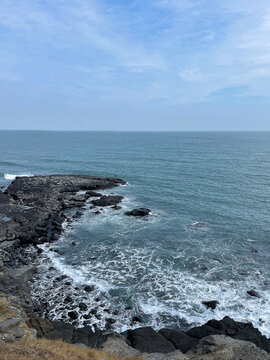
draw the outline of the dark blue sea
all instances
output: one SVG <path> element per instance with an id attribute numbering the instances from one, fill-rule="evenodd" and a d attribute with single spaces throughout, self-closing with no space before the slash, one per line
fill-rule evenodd
<path id="1" fill-rule="evenodd" d="M 270 334 L 270 132 L 265 132 L 192 132 L 188 133 L 174 132 L 71 132 L 1 131 L 0 136 L 0 185 L 5 186 L 17 175 L 50 174 L 85 174 L 105 176 L 117 176 L 127 181 L 129 186 L 123 186 L 103 192 L 120 194 L 125 197 L 121 210 L 103 209 L 100 215 L 95 215 L 89 207 L 79 220 L 67 228 L 60 240 L 52 245 L 60 250 L 60 255 L 44 247 L 51 262 L 57 270 L 71 277 L 76 285 L 86 284 L 95 285 L 95 290 L 84 300 L 90 308 L 97 299 L 101 301 L 100 315 L 96 325 L 102 327 L 109 311 L 115 318 L 114 329 L 119 330 L 143 325 L 132 322 L 132 316 L 139 316 L 144 323 L 155 328 L 168 327 L 186 329 L 192 325 L 201 324 L 212 318 L 220 319 L 227 314 L 237 320 L 249 320 L 265 334 Z M 124 212 L 137 207 L 149 207 L 153 213 L 146 220 L 124 216 Z M 50 298 L 50 279 L 40 278 L 35 290 Z M 206 300 L 218 300 L 219 304 L 215 310 L 207 309 L 201 302 Z M 246 292 L 253 289 L 260 293 L 260 298 L 250 297 Z M 55 306 L 51 306 L 50 317 L 55 318 L 60 316 Z M 69 246 L 73 240 L 78 244 L 74 247 Z"/>

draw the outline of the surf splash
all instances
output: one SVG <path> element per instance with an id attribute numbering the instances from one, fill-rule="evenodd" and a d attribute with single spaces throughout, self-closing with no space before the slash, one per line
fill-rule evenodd
<path id="1" fill-rule="evenodd" d="M 6 173 L 5 175 L 4 173 L 4 178 L 7 180 L 15 180 L 17 176 L 18 177 L 31 177 L 35 175 L 31 174 L 10 174 Z"/>

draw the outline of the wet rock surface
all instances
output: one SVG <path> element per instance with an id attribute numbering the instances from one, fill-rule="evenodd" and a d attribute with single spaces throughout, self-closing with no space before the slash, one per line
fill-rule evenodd
<path id="1" fill-rule="evenodd" d="M 151 210 L 146 208 L 137 208 L 139 209 L 134 209 L 130 211 L 125 212 L 125 215 L 129 216 L 140 217 L 144 217 L 150 214 Z"/>
<path id="2" fill-rule="evenodd" d="M 208 308 L 210 308 L 214 310 L 217 306 L 219 303 L 219 302 L 215 300 L 213 301 L 203 301 L 202 304 L 206 306 Z"/>
<path id="3" fill-rule="evenodd" d="M 91 196 L 99 197 L 101 194 L 94 192 L 96 190 L 112 188 L 116 186 L 126 184 L 123 180 L 115 178 L 106 178 L 83 175 L 51 175 L 48 176 L 18 177 L 11 183 L 5 192 L 0 192 L 0 211 L 1 219 L 8 219 L 8 221 L 0 220 L 0 243 L 19 239 L 21 244 L 25 245 L 30 244 L 39 244 L 56 240 L 62 230 L 62 224 L 65 220 L 64 210 L 72 208 L 82 208 L 85 204 L 86 200 Z M 116 205 L 123 197 L 113 196 L 115 197 L 105 197 L 101 202 L 107 201 L 112 205 Z M 85 194 L 76 194 L 80 191 L 85 191 Z M 78 212 L 76 216 L 81 216 Z"/>
<path id="4" fill-rule="evenodd" d="M 115 206 L 122 201 L 123 197 L 124 196 L 114 195 L 104 195 L 99 198 L 101 199 L 93 200 L 92 199 L 92 204 L 96 206 L 104 206 L 102 207 L 111 206 Z"/>

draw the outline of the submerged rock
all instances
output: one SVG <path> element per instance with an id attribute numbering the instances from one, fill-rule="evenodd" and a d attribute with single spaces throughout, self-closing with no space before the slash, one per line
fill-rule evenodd
<path id="1" fill-rule="evenodd" d="M 130 216 L 138 217 L 142 217 L 146 216 L 150 214 L 151 210 L 146 208 L 137 208 L 139 209 L 134 209 L 130 211 L 125 212 L 125 215 Z"/>
<path id="2" fill-rule="evenodd" d="M 118 205 L 114 205 L 113 207 L 112 205 L 112 209 L 116 210 L 120 210 L 122 207 Z"/>

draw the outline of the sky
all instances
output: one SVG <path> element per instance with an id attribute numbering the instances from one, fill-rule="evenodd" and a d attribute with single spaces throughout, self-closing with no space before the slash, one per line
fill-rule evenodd
<path id="1" fill-rule="evenodd" d="M 0 0 L 0 129 L 88 130 L 159 131 L 257 130 L 270 130 L 270 4 L 269 0 L 61 0 Z"/>

